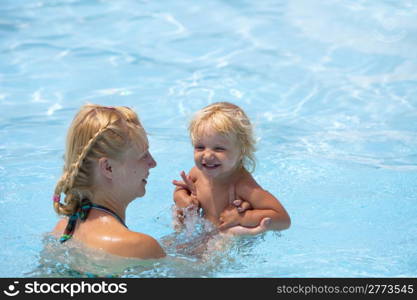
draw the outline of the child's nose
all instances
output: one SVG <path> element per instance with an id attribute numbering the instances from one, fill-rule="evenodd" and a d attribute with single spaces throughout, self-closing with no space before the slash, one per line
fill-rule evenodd
<path id="1" fill-rule="evenodd" d="M 207 149 L 204 153 L 204 158 L 207 159 L 212 159 L 214 156 L 214 152 L 210 150 Z"/>

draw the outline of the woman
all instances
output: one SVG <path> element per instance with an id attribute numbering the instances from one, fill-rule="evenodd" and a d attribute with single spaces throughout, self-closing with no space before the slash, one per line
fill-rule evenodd
<path id="1" fill-rule="evenodd" d="M 60 241 L 64 242 L 72 238 L 91 248 L 99 249 L 118 256 L 146 259 L 160 258 L 165 256 L 165 252 L 157 241 L 149 235 L 129 230 L 125 224 L 125 212 L 128 204 L 136 198 L 144 195 L 150 169 L 155 167 L 156 163 L 148 149 L 148 142 L 146 134 L 135 112 L 126 107 L 111 107 L 89 104 L 82 107 L 75 117 L 69 129 L 66 144 L 65 163 L 62 176 L 57 183 L 53 199 L 55 211 L 60 215 L 68 216 L 59 221 L 53 232 L 56 236 L 61 235 Z M 66 196 L 61 203 L 61 193 Z"/>

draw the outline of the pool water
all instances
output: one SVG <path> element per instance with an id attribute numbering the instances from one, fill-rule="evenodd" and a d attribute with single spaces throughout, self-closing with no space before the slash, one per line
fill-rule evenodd
<path id="1" fill-rule="evenodd" d="M 254 123 L 258 139 L 257 166 L 254 176 L 263 187 L 278 197 L 293 219 L 291 228 L 279 234 L 271 232 L 255 237 L 231 241 L 221 250 L 201 258 L 166 247 L 171 257 L 163 261 L 132 262 L 132 267 L 117 271 L 117 276 L 134 277 L 417 277 L 417 40 L 417 1 L 308 1 L 168 1 L 53 0 L 27 1 L 3 0 L 0 6 L 0 222 L 0 277 L 48 276 L 83 277 L 89 270 L 74 270 L 73 265 L 80 265 L 81 256 L 60 248 L 46 235 L 58 221 L 51 204 L 51 196 L 63 165 L 64 139 L 69 124 L 79 107 L 87 102 L 134 107 L 149 134 L 151 151 L 159 165 L 151 171 L 146 195 L 132 203 L 127 212 L 127 224 L 133 230 L 150 234 L 162 242 L 173 234 L 171 212 L 173 187 L 171 181 L 193 166 L 192 151 L 186 127 L 193 112 L 214 101 L 230 101 L 242 107 Z M 96 267 L 92 273 L 103 275 L 116 270 L 101 269 Z"/>

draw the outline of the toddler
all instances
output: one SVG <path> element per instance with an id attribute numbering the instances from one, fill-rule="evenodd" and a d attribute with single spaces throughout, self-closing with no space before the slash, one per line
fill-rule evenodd
<path id="1" fill-rule="evenodd" d="M 182 181 L 173 180 L 175 186 L 174 199 L 176 206 L 176 217 L 181 224 L 186 216 L 183 210 L 200 210 L 202 215 L 213 224 L 222 232 L 234 234 L 255 234 L 268 230 L 283 230 L 290 227 L 290 218 L 286 211 L 277 198 L 260 186 L 251 175 L 255 165 L 254 153 L 255 149 L 252 126 L 247 116 L 241 108 L 231 103 L 225 102 L 220 102 L 209 105 L 196 113 L 189 126 L 190 135 L 194 149 L 194 157 L 195 165 L 187 175 L 181 171 Z"/>

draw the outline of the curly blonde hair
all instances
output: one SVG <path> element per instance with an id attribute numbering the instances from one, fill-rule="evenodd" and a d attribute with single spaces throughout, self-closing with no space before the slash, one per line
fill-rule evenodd
<path id="1" fill-rule="evenodd" d="M 207 126 L 209 126 L 216 131 L 227 137 L 235 137 L 239 145 L 241 153 L 240 165 L 250 172 L 254 171 L 256 165 L 256 161 L 254 153 L 256 150 L 255 146 L 256 142 L 254 136 L 252 124 L 243 110 L 237 105 L 227 102 L 216 102 L 205 107 L 195 114 L 189 125 L 189 130 L 192 143 L 194 146 L 197 139 L 204 131 Z"/>
<path id="2" fill-rule="evenodd" d="M 80 205 L 82 199 L 93 199 L 93 167 L 99 158 L 104 157 L 120 160 L 125 152 L 134 145 L 141 151 L 145 152 L 148 147 L 148 141 L 144 130 L 140 122 L 136 113 L 131 109 L 127 107 L 113 107 L 90 104 L 85 104 L 80 110 L 73 119 L 67 134 L 63 173 L 56 185 L 54 195 L 54 208 L 57 213 L 61 215 L 70 215 L 76 212 Z M 63 203 L 59 201 L 61 193 L 66 194 Z"/>

